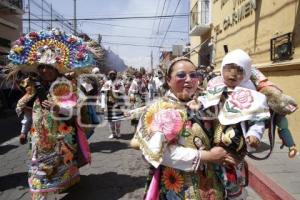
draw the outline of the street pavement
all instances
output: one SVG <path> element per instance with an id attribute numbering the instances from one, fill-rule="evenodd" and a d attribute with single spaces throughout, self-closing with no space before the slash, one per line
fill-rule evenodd
<path id="1" fill-rule="evenodd" d="M 98 127 L 95 133 L 90 139 L 90 146 L 92 154 L 92 164 L 81 168 L 81 179 L 80 183 L 64 193 L 53 196 L 49 199 L 76 200 L 82 199 L 89 200 L 113 200 L 120 199 L 125 200 L 142 199 L 144 191 L 144 183 L 145 183 L 148 165 L 143 160 L 141 156 L 140 151 L 134 150 L 128 147 L 129 142 L 133 134 L 133 129 L 128 121 L 123 121 L 121 129 L 122 135 L 121 139 L 107 139 L 109 132 L 108 126 Z M 26 164 L 28 148 L 28 145 L 19 145 L 16 137 L 0 145 L 0 200 L 25 200 L 30 199 L 27 182 L 27 168 Z M 15 119 L 14 115 L 9 117 L 0 119 L 1 123 L 4 127 L 0 127 L 3 131 L 5 127 L 14 131 L 20 124 L 16 120 L 14 125 L 3 122 Z M 261 198 L 249 187 L 247 200 L 258 200 Z M 1 134 L 12 134 L 16 135 L 19 133 L 3 132 L 1 130 Z"/>

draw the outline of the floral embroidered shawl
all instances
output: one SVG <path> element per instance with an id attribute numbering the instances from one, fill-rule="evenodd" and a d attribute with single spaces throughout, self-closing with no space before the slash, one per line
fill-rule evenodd
<path id="1" fill-rule="evenodd" d="M 228 97 L 220 108 L 220 112 L 217 116 L 221 124 L 226 125 L 239 123 L 239 122 L 248 120 L 255 121 L 262 121 L 270 117 L 269 109 L 265 95 L 253 90 L 247 88 L 239 87 L 235 87 L 232 91 L 228 93 Z M 204 96 L 199 97 L 199 99 L 205 109 L 209 107 L 218 105 L 224 92 L 228 91 L 228 89 L 220 76 L 211 80 L 208 85 L 206 93 Z"/>

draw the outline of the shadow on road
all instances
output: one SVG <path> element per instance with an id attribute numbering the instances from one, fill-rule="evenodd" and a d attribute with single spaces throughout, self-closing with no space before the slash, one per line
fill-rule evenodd
<path id="1" fill-rule="evenodd" d="M 17 148 L 19 146 L 13 145 L 7 145 L 3 146 L 0 146 L 0 155 L 4 154 L 13 149 Z"/>
<path id="2" fill-rule="evenodd" d="M 103 199 L 108 200 L 116 200 L 120 198 L 128 193 L 135 191 L 136 189 L 143 188 L 146 181 L 146 176 L 139 177 L 135 177 L 128 175 L 122 174 L 118 174 L 114 172 L 107 173 L 98 175 L 94 174 L 86 176 L 81 174 L 81 179 L 80 183 L 69 190 L 67 195 L 62 198 L 62 200 L 80 200 L 84 199 L 95 200 Z M 136 199 L 143 199 L 140 197 Z M 137 198 L 132 198 L 135 199 Z"/>
<path id="3" fill-rule="evenodd" d="M 6 112 L 6 113 L 0 117 L 0 123 L 1 131 L 0 144 L 13 138 L 19 135 L 21 127 L 20 120 L 13 111 Z"/>
<path id="4" fill-rule="evenodd" d="M 121 139 L 126 140 L 131 140 L 134 134 L 132 133 L 122 133 L 121 135 Z"/>
<path id="5" fill-rule="evenodd" d="M 4 191 L 10 189 L 15 188 L 19 186 L 23 186 L 24 188 L 28 188 L 28 184 L 27 179 L 28 173 L 26 172 L 19 172 L 21 173 L 17 173 L 4 176 L 0 177 L 0 191 Z"/>
<path id="6" fill-rule="evenodd" d="M 115 141 L 103 141 L 92 143 L 91 142 L 90 147 L 91 153 L 96 152 L 107 153 L 111 153 L 124 149 L 129 149 L 128 144 L 124 143 L 123 143 L 119 141 L 113 140 Z"/>

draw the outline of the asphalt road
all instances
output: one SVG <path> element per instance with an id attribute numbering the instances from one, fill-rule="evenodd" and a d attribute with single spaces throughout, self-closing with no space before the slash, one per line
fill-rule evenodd
<path id="1" fill-rule="evenodd" d="M 108 139 L 109 133 L 108 126 L 98 127 L 93 136 L 89 139 L 90 143 L 90 147 L 92 154 L 92 163 L 80 169 L 81 175 L 81 182 L 64 193 L 49 197 L 49 199 L 76 200 L 113 200 L 120 199 L 124 200 L 143 199 L 144 185 L 146 178 L 148 164 L 142 159 L 140 151 L 134 150 L 127 146 L 133 134 L 133 129 L 128 121 L 123 121 L 121 129 L 122 135 L 121 139 Z M 27 158 L 28 144 L 24 145 L 19 145 L 17 136 L 20 125 L 16 117 L 12 115 L 0 119 L 1 129 L 1 137 L 5 137 L 5 142 L 0 144 L 0 200 L 25 200 L 30 199 L 30 195 L 27 183 L 27 167 L 26 162 Z M 257 200 L 259 198 L 250 188 L 248 200 Z"/>

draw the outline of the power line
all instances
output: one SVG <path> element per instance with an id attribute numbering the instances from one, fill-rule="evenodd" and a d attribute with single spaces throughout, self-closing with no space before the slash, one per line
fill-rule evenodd
<path id="1" fill-rule="evenodd" d="M 173 21 L 174 17 L 173 17 L 172 17 L 168 27 L 166 31 L 163 39 L 160 46 L 162 46 L 166 37 L 166 36 Z M 175 14 L 181 1 L 182 0 L 179 0 L 174 11 L 174 12 L 173 16 L 175 16 Z"/>
<path id="2" fill-rule="evenodd" d="M 130 28 L 138 29 L 143 30 L 151 30 L 153 29 L 143 27 L 127 26 L 123 25 L 119 25 L 107 23 L 97 22 L 89 21 L 84 23 L 91 23 L 100 25 L 104 25 L 117 27 Z M 185 34 L 190 32 L 187 31 L 181 31 L 171 30 L 169 32 L 179 33 L 183 33 Z"/>
<path id="3" fill-rule="evenodd" d="M 109 17 L 91 18 L 78 18 L 77 21 L 94 21 L 111 20 L 123 20 L 140 19 L 150 19 L 165 18 L 171 18 L 173 19 L 175 17 L 186 17 L 190 15 L 186 14 L 179 14 L 177 15 L 169 15 L 151 16 L 140 16 L 122 17 Z M 30 19 L 32 21 L 58 21 L 57 19 Z M 75 19 L 60 19 L 59 21 L 72 21 Z M 29 21 L 29 19 L 22 19 L 24 21 Z"/>
<path id="4" fill-rule="evenodd" d="M 160 25 L 161 23 L 161 19 L 163 18 L 159 18 L 158 30 L 157 30 L 156 34 L 160 33 L 159 32 Z M 166 0 L 164 0 L 164 2 L 161 14 L 162 16 L 163 14 L 166 2 Z"/>
<path id="5" fill-rule="evenodd" d="M 134 38 L 149 39 L 160 39 L 163 37 L 151 37 L 141 36 L 125 35 L 113 35 L 103 34 L 99 34 L 102 36 L 109 37 L 114 37 L 129 38 Z M 172 38 L 167 38 L 169 39 L 180 40 L 184 38 L 174 38 L 170 37 Z M 86 33 L 89 35 L 100 35 L 96 33 L 95 33 Z"/>
<path id="6" fill-rule="evenodd" d="M 154 47 L 161 48 L 161 46 L 154 45 L 150 45 L 138 44 L 122 43 L 107 42 L 102 42 L 100 43 L 107 44 L 119 45 L 132 46 L 137 46 L 150 47 Z M 170 47 L 162 47 L 165 48 L 172 48 Z"/>

